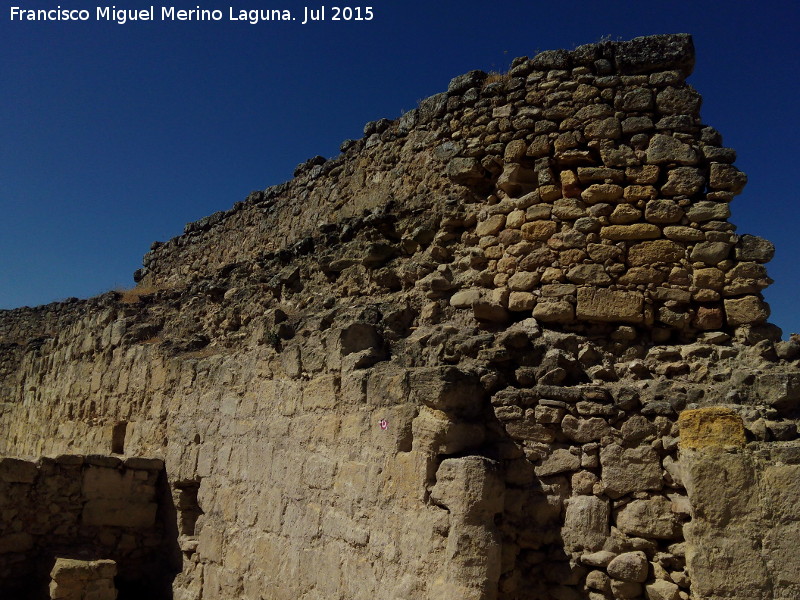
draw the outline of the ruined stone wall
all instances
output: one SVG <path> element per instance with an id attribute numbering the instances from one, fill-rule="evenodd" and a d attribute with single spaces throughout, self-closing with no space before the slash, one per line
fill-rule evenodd
<path id="1" fill-rule="evenodd" d="M 706 565 L 705 487 L 684 472 L 679 414 L 723 404 L 741 420 L 737 451 L 748 457 L 797 440 L 800 344 L 780 341 L 758 293 L 768 282 L 762 265 L 773 253 L 769 242 L 733 233 L 726 205 L 745 182 L 717 134 L 698 120 L 699 96 L 683 82 L 694 60 L 689 36 L 658 36 L 621 43 L 605 43 L 516 60 L 507 76 L 470 72 L 399 120 L 368 123 L 364 140 L 346 143 L 341 158 L 302 165 L 296 179 L 186 228 L 188 232 L 148 253 L 139 288 L 86 301 L 0 314 L 0 342 L 5 343 L 0 381 L 0 456 L 53 456 L 69 453 L 162 457 L 180 564 L 173 586 L 176 600 L 383 599 L 566 600 L 725 598 L 751 600 L 749 593 L 796 585 L 793 569 L 765 570 L 744 593 L 720 589 Z M 777 526 L 773 517 L 740 522 L 746 531 Z"/>
<path id="2" fill-rule="evenodd" d="M 145 259 L 144 282 L 168 286 L 202 272 L 312 239 L 327 223 L 394 203 L 402 215 L 447 199 L 465 206 L 458 248 L 452 235 L 438 234 L 430 251 L 435 261 L 449 266 L 418 283 L 455 296 L 454 306 L 485 305 L 480 317 L 503 320 L 505 311 L 531 314 L 543 322 L 565 324 L 607 322 L 645 325 L 666 340 L 671 330 L 700 331 L 764 322 L 770 313 L 759 292 L 770 283 L 763 265 L 775 253 L 771 243 L 754 236 L 738 236 L 728 220 L 731 200 L 743 189 L 747 177 L 732 165 L 736 151 L 722 146 L 722 135 L 700 121 L 701 96 L 684 82 L 695 62 L 690 36 L 657 36 L 621 43 L 602 43 L 515 60 L 508 74 L 494 77 L 477 70 L 454 79 L 446 92 L 427 99 L 395 122 L 384 121 L 367 124 L 364 139 L 343 145 L 344 153 L 331 161 L 312 161 L 298 170 L 298 179 L 250 198 L 233 209 L 187 226 L 187 233 L 153 250 Z M 419 231 L 408 231 L 398 251 L 412 254 L 419 248 Z M 447 179 L 469 189 L 453 187 Z"/>
<path id="3" fill-rule="evenodd" d="M 120 565 L 119 574 L 129 599 L 131 586 L 140 591 L 162 592 L 175 576 L 175 564 L 168 541 L 169 503 L 159 498 L 159 478 L 163 471 L 163 461 L 130 457 L 125 461 L 109 456 L 60 455 L 54 458 L 41 458 L 35 462 L 12 458 L 0 458 L 0 590 L 4 597 L 27 598 L 46 598 L 50 572 L 57 557 L 117 560 Z"/>

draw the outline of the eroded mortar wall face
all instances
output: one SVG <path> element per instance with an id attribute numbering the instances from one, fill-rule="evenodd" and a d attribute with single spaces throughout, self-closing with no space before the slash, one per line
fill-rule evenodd
<path id="1" fill-rule="evenodd" d="M 717 134 L 698 121 L 699 96 L 683 82 L 693 59 L 690 40 L 679 36 L 627 44 L 603 44 L 516 61 L 507 78 L 469 72 L 396 122 L 370 123 L 363 140 L 345 144 L 342 158 L 306 164 L 292 182 L 250 198 L 232 210 L 189 226 L 185 235 L 153 249 L 141 275 L 148 291 L 130 299 L 113 293 L 88 302 L 5 314 L 0 328 L 11 351 L 1 369 L 0 454 L 37 456 L 74 452 L 163 456 L 175 509 L 182 570 L 174 582 L 176 599 L 446 599 L 637 598 L 653 587 L 669 600 L 687 597 L 691 584 L 682 527 L 691 517 L 677 456 L 677 414 L 690 404 L 730 399 L 747 418 L 749 436 L 764 440 L 795 435 L 796 382 L 786 358 L 778 359 L 759 292 L 768 282 L 762 265 L 773 253 L 767 241 L 734 235 L 727 203 L 745 182 Z M 775 371 L 787 393 L 763 394 L 757 386 Z M 653 348 L 653 340 L 692 339 L 707 330 L 699 343 Z M 731 345 L 731 335 L 758 346 Z"/>

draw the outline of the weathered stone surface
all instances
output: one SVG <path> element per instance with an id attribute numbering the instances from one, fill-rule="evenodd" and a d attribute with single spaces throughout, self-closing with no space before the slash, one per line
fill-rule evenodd
<path id="1" fill-rule="evenodd" d="M 724 304 L 726 318 L 728 325 L 732 326 L 763 323 L 768 318 L 770 313 L 769 308 L 758 296 L 745 296 L 741 298 L 735 298 L 725 299 Z"/>
<path id="2" fill-rule="evenodd" d="M 543 477 L 576 470 L 580 467 L 580 457 L 572 453 L 567 449 L 555 449 L 548 457 L 543 460 L 541 464 L 534 469 L 537 476 Z"/>
<path id="3" fill-rule="evenodd" d="M 478 161 L 473 158 L 453 158 L 448 164 L 446 170 L 447 175 L 455 182 L 466 185 L 473 185 L 484 180 L 485 176 L 485 172 Z"/>
<path id="4" fill-rule="evenodd" d="M 617 527 L 624 533 L 632 536 L 661 539 L 679 539 L 681 535 L 681 526 L 672 510 L 672 504 L 670 500 L 661 496 L 655 496 L 647 500 L 635 500 L 621 509 L 616 518 Z"/>
<path id="5" fill-rule="evenodd" d="M 661 579 L 660 579 L 650 584 L 646 584 L 645 589 L 648 600 L 680 600 L 679 588 L 675 583 Z"/>
<path id="6" fill-rule="evenodd" d="M 598 417 L 594 417 L 586 419 L 580 419 L 570 415 L 566 415 L 562 421 L 561 425 L 564 433 L 569 439 L 579 443 L 585 443 L 599 440 L 610 432 L 608 425 L 604 419 Z"/>
<path id="7" fill-rule="evenodd" d="M 705 183 L 705 178 L 699 169 L 688 167 L 680 167 L 669 171 L 667 181 L 661 188 L 662 194 L 669 196 L 675 196 L 682 195 L 691 196 L 701 191 Z"/>
<path id="8" fill-rule="evenodd" d="M 653 200 L 647 203 L 645 213 L 645 218 L 652 223 L 666 224 L 679 222 L 684 215 L 684 211 L 675 201 L 667 200 Z M 659 237 L 661 233 L 659 229 Z"/>
<path id="9" fill-rule="evenodd" d="M 37 473 L 37 469 L 35 464 L 19 459 L 7 457 L 0 459 L 0 480 L 10 483 L 34 483 Z"/>
<path id="10" fill-rule="evenodd" d="M 752 261 L 762 263 L 768 262 L 773 258 L 775 251 L 774 245 L 769 241 L 757 236 L 747 235 L 742 235 L 736 249 L 736 259 L 744 261 Z"/>
<path id="11" fill-rule="evenodd" d="M 743 421 L 737 413 L 730 409 L 719 407 L 709 407 L 700 409 L 683 411 L 679 416 L 680 436 L 680 444 L 682 448 L 693 449 L 710 447 L 743 446 L 745 442 L 745 433 Z"/>
<path id="12" fill-rule="evenodd" d="M 671 136 L 660 134 L 656 134 L 651 139 L 647 151 L 647 163 L 653 164 L 677 163 L 683 165 L 691 165 L 696 164 L 698 159 L 697 153 L 690 145 L 686 144 Z"/>
<path id="13" fill-rule="evenodd" d="M 741 192 L 747 182 L 747 178 L 746 174 L 740 171 L 735 167 L 729 164 L 712 163 L 710 169 L 710 175 L 709 186 L 713 189 L 725 190 L 737 194 Z"/>
<path id="14" fill-rule="evenodd" d="M 623 581 L 641 583 L 647 579 L 649 569 L 649 565 L 645 553 L 640 551 L 622 553 L 611 560 L 607 567 L 608 574 L 613 578 Z"/>
<path id="15" fill-rule="evenodd" d="M 631 492 L 649 490 L 656 490 L 662 488 L 661 473 L 661 464 L 657 453 L 651 448 L 646 446 L 635 448 L 623 448 L 615 443 L 602 448 L 600 454 L 600 462 L 602 466 L 602 479 L 605 493 L 610 497 L 615 499 Z"/>
<path id="16" fill-rule="evenodd" d="M 640 293 L 632 292 L 623 292 L 603 289 L 581 288 L 578 291 L 577 315 L 579 319 L 609 322 L 619 322 L 638 323 L 643 320 L 643 299 Z"/>
<path id="17" fill-rule="evenodd" d="M 618 47 L 615 57 L 616 62 L 621 72 L 635 74 L 674 69 L 681 71 L 684 76 L 691 74 L 694 66 L 694 49 L 691 37 L 687 34 L 661 35 L 635 38 L 628 42 L 624 42 Z"/>
<path id="18" fill-rule="evenodd" d="M 644 223 L 639 223 L 631 225 L 612 225 L 601 228 L 601 237 L 607 239 L 616 241 L 627 240 L 655 239 L 661 236 L 661 230 L 655 225 Z"/>
<path id="19" fill-rule="evenodd" d="M 643 242 L 635 245 L 630 248 L 628 254 L 628 263 L 632 266 L 641 266 L 659 263 L 672 263 L 677 262 L 685 256 L 686 251 L 684 247 L 678 243 L 666 240 L 657 240 L 649 242 Z"/>
<path id="20" fill-rule="evenodd" d="M 572 321 L 575 316 L 575 309 L 570 302 L 553 300 L 539 301 L 534 308 L 533 312 L 533 316 L 540 321 L 550 323 L 563 323 Z"/>
<path id="21" fill-rule="evenodd" d="M 566 549 L 574 551 L 583 549 L 590 551 L 600 550 L 609 532 L 609 507 L 607 501 L 593 496 L 577 496 L 568 500 L 562 536 Z"/>
<path id="22" fill-rule="evenodd" d="M 702 242 L 694 246 L 690 254 L 690 260 L 697 262 L 702 262 L 709 265 L 716 265 L 727 258 L 731 249 L 731 245 L 723 242 Z"/>

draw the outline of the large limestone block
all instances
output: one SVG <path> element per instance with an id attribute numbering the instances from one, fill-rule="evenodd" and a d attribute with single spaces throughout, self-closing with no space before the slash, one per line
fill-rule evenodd
<path id="1" fill-rule="evenodd" d="M 643 321 L 643 297 L 641 293 L 635 292 L 627 292 L 598 288 L 584 287 L 577 290 L 577 319 L 584 320 L 610 322 L 618 322 L 639 323 Z"/>
<path id="2" fill-rule="evenodd" d="M 28 533 L 21 532 L 17 533 L 11 533 L 0 537 L 0 554 L 15 553 L 23 553 L 33 548 L 34 544 L 34 538 Z"/>
<path id="3" fill-rule="evenodd" d="M 139 501 L 149 501 L 155 499 L 155 490 L 153 486 L 142 485 L 142 481 L 137 478 L 137 471 L 132 469 L 122 471 L 111 468 L 91 466 L 84 471 L 82 486 L 82 493 L 86 499 L 115 499 L 119 500 L 132 499 Z"/>
<path id="4" fill-rule="evenodd" d="M 775 600 L 787 600 L 800 597 L 800 555 L 798 555 L 797 544 L 800 539 L 800 522 L 796 521 L 791 522 L 779 521 L 766 532 L 763 541 L 763 550 L 766 555 L 774 558 L 769 565 L 776 592 Z M 795 497 L 795 519 L 799 516 Z"/>
<path id="5" fill-rule="evenodd" d="M 123 502 L 113 499 L 97 499 L 88 501 L 84 506 L 81 519 L 83 524 L 91 526 L 107 526 L 149 528 L 154 526 L 158 504 L 154 502 Z"/>
<path id="6" fill-rule="evenodd" d="M 117 572 L 116 562 L 112 560 L 102 560 L 88 561 L 58 557 L 51 571 L 50 598 L 54 600 L 116 600 L 117 594 L 113 579 Z"/>
<path id="7" fill-rule="evenodd" d="M 481 444 L 484 439 L 484 428 L 476 424 L 451 421 L 444 412 L 431 409 L 427 407 L 423 407 L 418 416 L 412 421 L 413 449 L 434 454 L 452 455 Z"/>
<path id="8" fill-rule="evenodd" d="M 760 532 L 752 530 L 752 526 L 729 526 L 724 529 L 705 530 L 701 525 L 693 522 L 686 527 L 686 554 L 687 566 L 692 579 L 692 591 L 695 598 L 706 600 L 721 598 L 740 600 L 777 600 L 772 592 L 765 558 L 762 554 Z"/>
<path id="9" fill-rule="evenodd" d="M 696 521 L 706 523 L 711 527 L 721 529 L 727 526 L 732 520 L 752 522 L 759 517 L 759 507 L 756 468 L 751 455 L 743 451 L 726 451 L 718 446 L 705 446 L 694 450 L 682 448 L 680 454 L 680 462 L 684 482 L 692 507 L 693 517 Z"/>
<path id="10" fill-rule="evenodd" d="M 0 460 L 0 481 L 11 483 L 34 483 L 38 469 L 35 463 L 15 458 L 5 457 Z"/>
<path id="11" fill-rule="evenodd" d="M 743 446 L 746 441 L 743 420 L 734 410 L 722 407 L 707 407 L 699 409 L 683 411 L 679 417 L 680 439 L 679 445 L 683 449 L 695 449 L 712 447 Z"/>
<path id="12" fill-rule="evenodd" d="M 608 501 L 594 496 L 585 495 L 572 497 L 567 502 L 566 515 L 561 534 L 566 549 L 570 551 L 586 550 L 591 551 L 599 551 L 609 535 L 609 519 L 610 511 Z"/>
<path id="13" fill-rule="evenodd" d="M 484 392 L 477 377 L 454 367 L 421 367 L 411 371 L 410 375 L 412 399 L 431 408 L 453 415 L 468 416 L 476 416 L 483 406 Z"/>
<path id="14" fill-rule="evenodd" d="M 503 510 L 504 485 L 499 473 L 497 463 L 483 457 L 475 456 L 444 459 L 436 473 L 436 483 L 431 490 L 431 498 L 439 504 L 447 507 L 452 515 L 457 515 L 461 521 L 484 522 Z"/>
<path id="15" fill-rule="evenodd" d="M 632 492 L 650 490 L 656 490 L 662 487 L 662 471 L 660 459 L 655 450 L 649 446 L 643 446 L 635 448 L 624 448 L 617 444 L 611 444 L 601 449 L 600 460 L 602 468 L 602 480 L 606 494 L 611 498 L 615 499 Z"/>
<path id="16" fill-rule="evenodd" d="M 340 380 L 339 376 L 333 375 L 325 375 L 315 378 L 308 382 L 303 392 L 303 409 L 312 410 L 317 408 L 326 409 L 334 408 L 336 405 L 340 387 Z"/>

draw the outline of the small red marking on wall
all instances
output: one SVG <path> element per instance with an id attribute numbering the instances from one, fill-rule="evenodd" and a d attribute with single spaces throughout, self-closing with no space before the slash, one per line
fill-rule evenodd
<path id="1" fill-rule="evenodd" d="M 388 422 L 386 419 L 382 419 L 379 421 L 379 425 L 381 429 L 382 430 L 387 430 L 388 428 Z"/>

